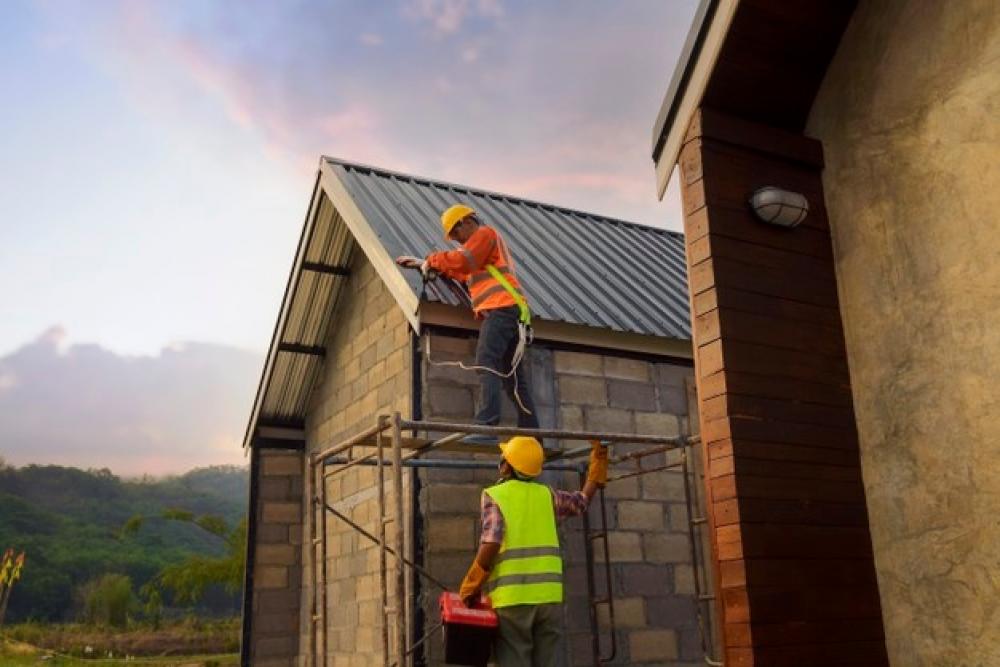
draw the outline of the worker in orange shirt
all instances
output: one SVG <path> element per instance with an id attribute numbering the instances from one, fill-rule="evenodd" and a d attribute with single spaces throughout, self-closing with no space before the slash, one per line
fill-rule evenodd
<path id="1" fill-rule="evenodd" d="M 460 249 L 432 253 L 423 260 L 407 256 L 397 258 L 397 265 L 420 269 L 425 279 L 440 274 L 466 283 L 476 317 L 482 320 L 476 351 L 475 369 L 480 378 L 480 398 L 475 423 L 485 425 L 498 425 L 501 415 L 501 392 L 505 390 L 517 408 L 517 423 L 519 427 L 538 428 L 539 424 L 530 388 L 530 379 L 522 360 L 525 349 L 530 340 L 530 311 L 516 275 L 514 263 L 504 240 L 495 229 L 481 222 L 472 208 L 463 204 L 455 204 L 442 213 L 441 220 L 445 238 L 462 244 Z"/>

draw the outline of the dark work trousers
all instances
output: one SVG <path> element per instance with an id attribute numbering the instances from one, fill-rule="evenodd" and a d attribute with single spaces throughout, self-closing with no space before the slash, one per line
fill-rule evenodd
<path id="1" fill-rule="evenodd" d="M 497 425 L 501 417 L 501 391 L 505 392 L 517 409 L 517 423 L 519 427 L 538 428 L 539 423 L 530 388 L 530 375 L 527 368 L 527 360 L 523 359 L 516 372 L 507 378 L 482 370 L 477 370 L 480 381 L 480 391 L 479 408 L 475 418 L 476 423 L 486 425 Z M 517 305 L 484 311 L 476 351 L 476 365 L 497 370 L 503 373 L 509 372 L 512 357 L 518 343 L 519 310 Z M 523 411 L 514 396 L 515 380 L 518 396 L 528 412 Z"/>
<path id="2" fill-rule="evenodd" d="M 494 647 L 497 667 L 557 667 L 563 663 L 561 659 L 562 627 L 562 615 L 561 604 L 551 604 L 529 605 L 525 604 L 500 608 L 496 610 L 499 620 L 499 630 Z"/>

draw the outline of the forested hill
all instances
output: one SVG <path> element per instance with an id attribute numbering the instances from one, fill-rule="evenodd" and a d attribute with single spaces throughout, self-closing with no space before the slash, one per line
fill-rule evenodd
<path id="1" fill-rule="evenodd" d="M 29 619 L 62 620 L 72 618 L 75 608 L 74 593 L 86 582 L 108 572 L 129 575 L 137 589 L 166 564 L 175 563 L 192 553 L 219 555 L 223 551 L 219 539 L 192 525 L 157 518 L 167 509 L 184 509 L 197 515 L 212 514 L 224 518 L 231 527 L 241 520 L 246 512 L 248 469 L 228 466 L 195 469 L 177 477 L 124 480 L 107 471 L 32 465 L 16 468 L 0 465 L 0 553 L 8 547 L 27 552 L 23 578 L 12 591 L 7 621 Z M 130 518 L 139 514 L 148 518 L 136 535 L 122 538 L 121 529 Z"/>

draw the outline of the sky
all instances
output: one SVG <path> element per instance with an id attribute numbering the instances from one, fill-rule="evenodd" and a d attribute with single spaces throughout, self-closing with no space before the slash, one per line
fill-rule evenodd
<path id="1" fill-rule="evenodd" d="M 0 4 L 0 331 L 0 456 L 12 463 L 57 462 L 130 474 L 176 472 L 194 465 L 242 462 L 240 443 L 321 154 L 675 229 L 681 227 L 676 187 L 657 202 L 651 153 L 651 128 L 693 16 L 696 0 L 517 2 L 511 0 L 283 1 L 6 1 Z"/>

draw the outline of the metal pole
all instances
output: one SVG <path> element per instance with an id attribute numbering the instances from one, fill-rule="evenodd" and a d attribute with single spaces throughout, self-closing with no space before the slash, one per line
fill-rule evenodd
<path id="1" fill-rule="evenodd" d="M 319 600 L 321 604 L 319 612 L 321 626 L 320 635 L 321 639 L 319 649 L 321 653 L 320 665 L 326 667 L 328 651 L 327 587 L 328 577 L 327 544 L 327 514 L 322 509 L 327 500 L 327 485 L 320 466 L 315 466 L 315 484 L 319 484 L 321 517 L 319 526 L 320 538 L 320 564 L 319 568 L 320 580 Z"/>
<path id="2" fill-rule="evenodd" d="M 306 565 L 312 582 L 307 588 L 308 603 L 306 607 L 310 616 L 307 631 L 307 644 L 308 648 L 306 660 L 307 667 L 315 667 L 315 626 L 317 621 L 316 590 L 316 585 L 318 581 L 318 574 L 315 563 L 316 546 L 315 539 L 315 521 L 316 505 L 314 495 L 314 478 L 316 470 L 312 456 L 306 455 L 307 468 L 305 475 L 305 496 L 307 504 L 307 529 L 305 541 L 306 551 Z"/>
<path id="3" fill-rule="evenodd" d="M 404 516 L 403 491 L 402 439 L 401 417 L 399 412 L 394 412 L 393 417 L 393 444 L 392 448 L 393 464 L 393 477 L 395 501 L 395 541 L 396 559 L 395 564 L 396 586 L 396 615 L 397 621 L 396 652 L 400 667 L 404 667 L 407 662 L 407 639 L 405 575 L 402 558 L 404 551 L 404 531 L 405 527 Z"/>
<path id="4" fill-rule="evenodd" d="M 687 439 L 681 436 L 670 437 L 621 433 L 608 433 L 551 429 L 535 429 L 504 426 L 486 426 L 471 424 L 401 420 L 401 428 L 428 431 L 449 432 L 503 436 L 526 435 L 542 438 L 581 440 L 604 440 L 610 442 L 624 442 L 640 444 L 672 444 L 678 446 L 686 445 Z"/>
<path id="5" fill-rule="evenodd" d="M 379 565 L 380 600 L 382 621 L 381 631 L 383 667 L 389 667 L 390 663 L 389 648 L 389 623 L 388 619 L 389 611 L 387 583 L 385 502 L 384 493 L 384 479 L 383 432 L 380 427 L 376 432 L 377 464 L 377 498 L 378 520 Z M 384 426 L 384 417 L 379 416 L 378 421 L 378 427 Z"/>
<path id="6" fill-rule="evenodd" d="M 315 455 L 316 460 L 321 460 L 333 455 L 338 454 L 360 443 L 378 433 L 388 428 L 388 424 L 382 424 L 381 417 L 379 422 L 376 426 L 369 428 L 334 446 L 320 452 Z"/>

